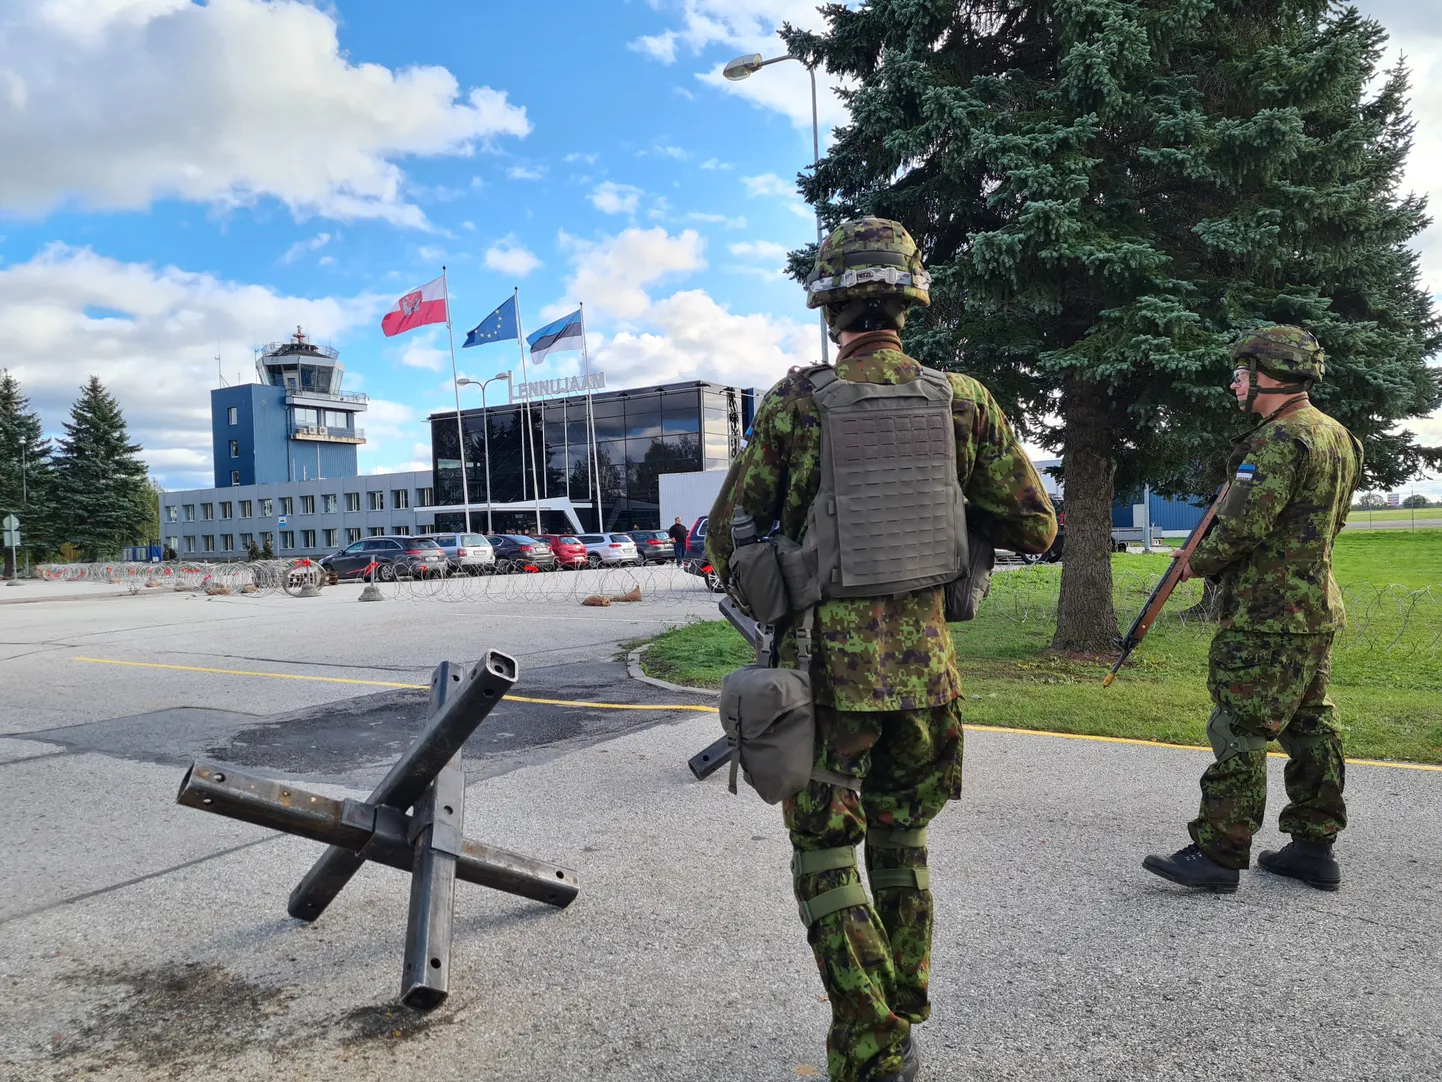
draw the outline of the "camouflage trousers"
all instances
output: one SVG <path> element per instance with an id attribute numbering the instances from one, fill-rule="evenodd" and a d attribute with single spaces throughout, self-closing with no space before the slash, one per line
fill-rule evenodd
<path id="1" fill-rule="evenodd" d="M 1219 757 L 1202 776 L 1200 814 L 1188 825 L 1193 839 L 1203 852 L 1222 865 L 1240 869 L 1249 867 L 1251 840 L 1263 821 L 1267 787 L 1266 742 L 1277 739 L 1289 757 L 1283 774 L 1289 802 L 1280 815 L 1280 830 L 1302 841 L 1331 842 L 1346 825 L 1345 766 L 1341 737 L 1332 702 L 1327 696 L 1332 634 L 1268 634 L 1223 629 L 1217 633 L 1210 647 L 1208 685 L 1215 706 L 1207 730 Z"/>
<path id="2" fill-rule="evenodd" d="M 829 1077 L 836 1082 L 863 1082 L 874 1074 L 901 1070 L 899 1046 L 912 1026 L 930 1017 L 928 991 L 933 909 L 924 839 L 896 833 L 923 829 L 948 801 L 960 795 L 963 747 L 960 700 L 930 709 L 880 712 L 849 712 L 818 706 L 817 766 L 859 779 L 860 791 L 816 781 L 783 805 L 785 821 L 798 854 L 849 848 L 867 841 L 869 828 L 877 833 L 865 849 L 865 864 L 872 887 L 870 904 L 855 904 L 822 916 L 809 925 L 808 936 L 833 1013 L 827 1041 Z M 796 897 L 802 904 L 838 887 L 861 883 L 855 864 L 795 876 Z M 895 879 L 910 880 L 903 885 L 888 885 Z"/>

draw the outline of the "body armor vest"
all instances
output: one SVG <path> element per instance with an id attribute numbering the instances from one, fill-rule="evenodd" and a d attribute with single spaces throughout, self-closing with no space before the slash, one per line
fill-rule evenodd
<path id="1" fill-rule="evenodd" d="M 829 366 L 808 370 L 821 425 L 821 484 L 810 509 L 802 549 L 814 550 L 816 583 L 822 600 L 891 596 L 952 582 L 967 568 L 967 536 L 962 489 L 958 480 L 951 383 L 943 373 L 923 368 L 921 377 L 909 383 L 890 385 L 842 381 Z"/>

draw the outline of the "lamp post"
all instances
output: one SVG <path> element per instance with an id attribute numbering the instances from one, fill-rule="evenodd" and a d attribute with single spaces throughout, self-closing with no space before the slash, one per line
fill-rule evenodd
<path id="1" fill-rule="evenodd" d="M 489 426 L 485 392 L 487 384 L 504 378 L 510 385 L 511 373 L 506 370 L 484 381 L 477 381 L 466 378 L 457 379 L 457 386 L 470 385 L 480 386 L 483 408 L 483 451 L 486 494 L 487 534 L 493 534 L 491 489 L 490 485 L 488 432 Z"/>
<path id="2" fill-rule="evenodd" d="M 729 62 L 723 69 L 723 75 L 730 81 L 744 80 L 767 66 L 789 60 L 801 63 L 808 73 L 810 83 L 813 129 L 813 169 L 819 166 L 819 130 L 815 68 L 799 57 L 789 54 L 764 60 L 759 52 L 738 57 Z M 824 311 L 819 313 L 821 337 L 821 359 L 823 364 L 829 363 L 829 336 Z M 822 223 L 818 206 L 816 216 L 817 242 L 818 250 L 824 239 Z"/>

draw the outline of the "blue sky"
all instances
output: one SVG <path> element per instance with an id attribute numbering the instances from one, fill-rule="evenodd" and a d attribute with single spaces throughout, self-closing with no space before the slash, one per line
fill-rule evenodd
<path id="1" fill-rule="evenodd" d="M 452 404 L 444 327 L 383 339 L 378 318 L 399 295 L 448 269 L 457 342 L 517 285 L 528 331 L 585 300 L 593 364 L 616 387 L 697 377 L 767 387 L 791 365 L 816 359 L 819 338 L 797 288 L 778 273 L 785 250 L 813 237 L 815 224 L 791 184 L 811 156 L 809 92 L 799 64 L 776 65 L 737 85 L 719 79 L 719 66 L 742 51 L 780 52 L 774 30 L 781 20 L 818 24 L 807 0 L 550 0 L 541 4 L 350 0 L 323 7 L 269 0 L 17 0 L 0 17 L 0 143 L 11 149 L 0 184 L 0 359 L 17 372 L 51 430 L 59 429 L 77 384 L 94 371 L 116 392 L 156 474 L 169 488 L 207 483 L 210 459 L 207 391 L 216 383 L 216 353 L 227 380 L 253 379 L 252 346 L 287 336 L 297 324 L 341 349 L 349 388 L 371 394 L 363 470 L 429 466 L 428 413 Z M 1419 151 L 1412 173 L 1423 190 L 1442 175 L 1442 33 L 1400 0 L 1375 0 L 1367 6 L 1405 36 L 1418 80 Z M 462 375 L 482 377 L 519 365 L 515 346 L 494 345 L 457 353 Z M 1423 243 L 1429 281 L 1442 290 L 1442 247 L 1433 231 Z M 566 354 L 529 373 L 539 379 L 575 373 L 580 357 Z M 838 102 L 823 88 L 823 122 L 843 119 Z M 1442 421 L 1423 429 L 1442 442 Z"/>

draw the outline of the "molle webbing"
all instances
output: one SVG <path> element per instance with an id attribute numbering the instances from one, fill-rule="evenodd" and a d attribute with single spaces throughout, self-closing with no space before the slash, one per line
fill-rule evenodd
<path id="1" fill-rule="evenodd" d="M 869 900 L 863 887 L 857 882 L 827 890 L 813 898 L 798 901 L 800 918 L 808 927 L 820 918 L 849 907 L 868 904 Z M 803 876 L 831 870 L 856 869 L 856 859 L 853 846 L 844 846 L 814 851 L 794 851 L 792 864 L 793 876 L 799 894 L 800 881 Z"/>
<path id="2" fill-rule="evenodd" d="M 830 367 L 808 371 L 821 421 L 822 466 L 820 488 L 811 508 L 803 547 L 815 548 L 819 589 L 823 599 L 891 596 L 954 581 L 966 564 L 966 546 L 963 498 L 958 478 L 950 380 L 944 374 L 924 369 L 920 378 L 904 384 L 888 385 L 840 380 Z"/>

